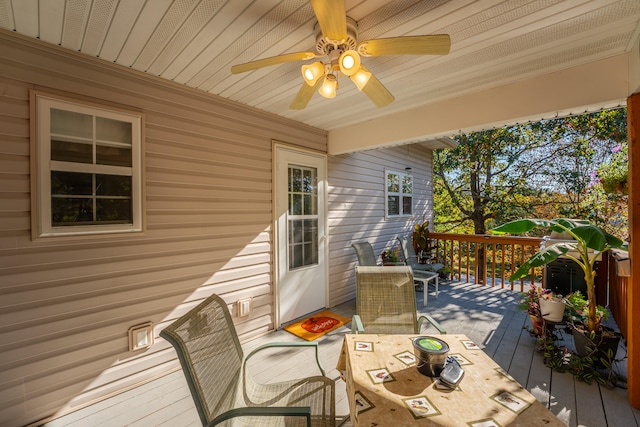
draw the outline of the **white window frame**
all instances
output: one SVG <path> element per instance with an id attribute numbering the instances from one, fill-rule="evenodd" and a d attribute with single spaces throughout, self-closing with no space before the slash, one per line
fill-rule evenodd
<path id="1" fill-rule="evenodd" d="M 36 159 L 32 164 L 32 198 L 34 209 L 32 209 L 32 234 L 34 238 L 139 232 L 143 232 L 142 149 L 142 141 L 143 115 L 139 112 L 116 109 L 63 98 L 59 98 L 33 91 L 31 97 L 32 107 L 32 159 Z M 53 226 L 51 215 L 51 170 L 61 171 L 131 176 L 132 222 L 124 224 L 75 225 Z M 130 167 L 57 161 L 51 160 L 51 109 L 63 110 L 132 123 L 132 133 L 131 147 L 132 153 L 132 166 Z"/>
<path id="2" fill-rule="evenodd" d="M 386 219 L 411 217 L 413 214 L 414 205 L 413 200 L 413 177 L 411 173 L 397 171 L 389 169 L 385 169 L 384 180 L 384 195 L 385 217 Z M 394 196 L 394 195 L 399 197 L 399 214 L 389 214 L 389 196 Z M 389 174 L 397 175 L 399 180 L 399 192 L 390 192 L 388 186 Z M 403 193 L 403 182 L 406 177 L 411 178 L 411 185 L 412 193 Z M 411 213 L 404 213 L 403 197 L 411 197 Z"/>

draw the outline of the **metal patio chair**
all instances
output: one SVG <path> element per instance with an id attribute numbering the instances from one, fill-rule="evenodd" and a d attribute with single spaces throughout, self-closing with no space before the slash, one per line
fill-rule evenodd
<path id="1" fill-rule="evenodd" d="M 442 334 L 446 333 L 439 323 L 430 316 L 417 316 L 416 303 L 412 271 L 409 266 L 387 266 L 383 267 L 359 266 L 356 269 L 356 313 L 353 318 L 351 330 L 355 333 L 380 334 L 416 334 L 421 333 L 422 325 L 426 322 L 432 325 Z"/>
<path id="2" fill-rule="evenodd" d="M 260 346 L 245 357 L 226 303 L 218 295 L 212 295 L 162 331 L 160 335 L 173 345 L 176 351 L 201 420 L 204 426 L 224 425 L 229 426 L 319 426 L 324 427 L 335 426 L 335 382 L 327 378 L 318 358 L 318 342 L 301 342 L 271 343 Z M 315 350 L 316 361 L 321 375 L 292 380 L 264 384 L 253 380 L 247 367 L 247 361 L 258 352 L 272 347 L 306 347 Z"/>
<path id="3" fill-rule="evenodd" d="M 418 258 L 413 246 L 410 236 L 400 236 L 396 239 L 400 242 L 400 245 L 406 265 L 410 266 L 413 271 L 415 280 L 421 282 L 424 287 L 424 292 L 427 293 L 429 281 L 435 285 L 436 298 L 438 298 L 439 286 L 437 276 L 432 273 L 436 273 L 444 267 L 444 264 L 438 263 L 428 263 L 424 264 L 418 262 Z M 426 306 L 426 293 L 425 295 L 424 304 Z"/>
<path id="4" fill-rule="evenodd" d="M 367 241 L 362 242 L 357 242 L 352 244 L 357 256 L 359 266 L 377 266 L 377 260 L 373 250 L 372 245 Z"/>

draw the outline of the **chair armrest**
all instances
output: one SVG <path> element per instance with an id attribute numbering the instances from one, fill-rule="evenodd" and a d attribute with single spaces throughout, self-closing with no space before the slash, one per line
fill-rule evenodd
<path id="1" fill-rule="evenodd" d="M 360 333 L 364 333 L 364 328 L 361 320 L 359 316 L 360 315 L 355 314 L 352 319 L 352 333 L 358 334 Z"/>
<path id="2" fill-rule="evenodd" d="M 245 357 L 244 364 L 244 369 L 246 370 L 247 361 L 257 353 L 263 350 L 272 348 L 285 347 L 292 348 L 299 347 L 303 347 L 314 348 L 316 361 L 318 367 L 323 376 L 326 376 L 325 371 L 319 359 L 318 346 L 318 342 L 275 342 L 261 345 L 252 351 Z"/>
<path id="3" fill-rule="evenodd" d="M 247 416 L 283 416 L 306 417 L 306 423 L 307 427 L 311 427 L 311 411 L 310 407 L 244 407 L 242 408 L 236 408 L 223 413 L 214 419 L 208 426 L 214 426 L 232 418 Z"/>
<path id="4" fill-rule="evenodd" d="M 439 332 L 441 334 L 446 334 L 446 332 L 442 326 L 434 319 L 431 316 L 427 315 L 423 315 L 418 318 L 418 331 L 420 332 L 424 323 L 425 320 L 429 323 L 433 325 Z"/>

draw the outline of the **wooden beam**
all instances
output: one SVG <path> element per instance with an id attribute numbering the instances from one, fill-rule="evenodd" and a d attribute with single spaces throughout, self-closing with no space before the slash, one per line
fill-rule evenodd
<path id="1" fill-rule="evenodd" d="M 631 282 L 628 291 L 628 396 L 631 406 L 640 409 L 640 283 L 640 224 L 640 162 L 640 92 L 630 96 L 627 101 L 628 125 L 629 160 L 628 164 L 629 170 L 629 220 L 631 275 L 629 279 Z"/>

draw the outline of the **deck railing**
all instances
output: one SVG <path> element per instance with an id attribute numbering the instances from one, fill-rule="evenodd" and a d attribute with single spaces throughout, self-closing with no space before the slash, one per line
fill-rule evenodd
<path id="1" fill-rule="evenodd" d="M 543 267 L 532 269 L 528 276 L 515 282 L 509 282 L 508 278 L 513 274 L 526 259 L 539 250 L 543 238 L 505 236 L 452 234 L 431 232 L 430 236 L 434 249 L 435 261 L 450 267 L 455 279 L 471 283 L 502 287 L 523 292 L 526 284 L 533 282 L 544 287 L 545 276 Z M 622 333 L 626 338 L 627 326 L 627 300 L 628 278 L 618 276 L 614 259 L 611 252 L 607 252 L 597 264 L 597 280 L 596 287 L 598 304 L 609 307 Z"/>
<path id="2" fill-rule="evenodd" d="M 630 282 L 628 277 L 619 275 L 617 267 L 617 261 L 610 251 L 606 255 L 609 284 L 608 288 L 609 292 L 607 302 L 613 316 L 624 338 L 628 338 L 628 290 Z"/>
<path id="3" fill-rule="evenodd" d="M 509 282 L 508 279 L 526 259 L 539 250 L 542 238 L 528 237 L 455 234 L 437 233 L 431 232 L 430 237 L 435 244 L 434 254 L 437 262 L 444 264 L 452 269 L 452 274 L 458 279 L 474 283 L 513 289 L 523 291 L 525 283 L 533 281 L 544 284 L 543 268 L 532 269 L 529 276 L 514 282 Z"/>

